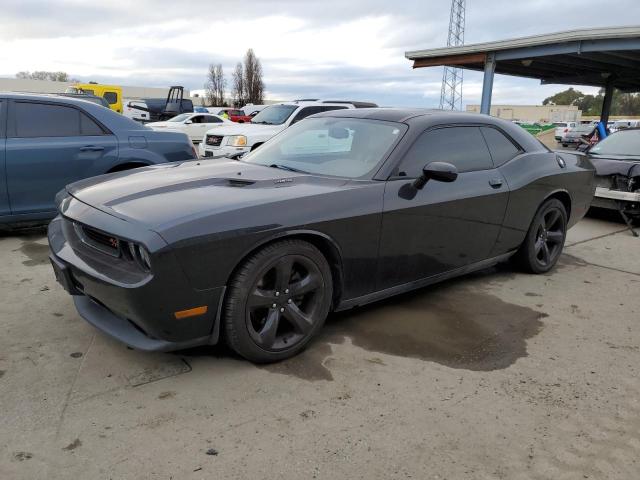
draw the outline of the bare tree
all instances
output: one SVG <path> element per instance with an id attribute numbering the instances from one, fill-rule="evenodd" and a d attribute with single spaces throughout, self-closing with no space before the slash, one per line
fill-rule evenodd
<path id="1" fill-rule="evenodd" d="M 16 78 L 21 79 L 44 80 L 64 82 L 77 82 L 77 80 L 70 78 L 66 72 L 58 71 L 59 72 L 39 71 L 30 72 L 28 71 L 21 71 L 16 74 Z"/>
<path id="2" fill-rule="evenodd" d="M 244 68 L 244 79 L 246 96 L 246 100 L 248 103 L 259 104 L 263 103 L 264 85 L 262 78 L 262 69 L 260 60 L 255 55 L 253 49 L 249 49 L 245 55 Z"/>
<path id="3" fill-rule="evenodd" d="M 222 65 L 220 64 L 215 65 L 211 64 L 208 71 L 207 82 L 205 85 L 207 102 L 212 106 L 222 106 L 225 100 L 226 80 L 224 76 Z"/>
<path id="4" fill-rule="evenodd" d="M 238 108 L 244 106 L 245 102 L 246 92 L 244 74 L 242 62 L 238 62 L 232 75 L 232 95 L 234 106 Z"/>

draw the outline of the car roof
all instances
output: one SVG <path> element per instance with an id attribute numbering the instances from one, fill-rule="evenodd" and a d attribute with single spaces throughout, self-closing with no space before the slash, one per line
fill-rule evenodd
<path id="1" fill-rule="evenodd" d="M 82 106 L 88 101 L 76 96 L 67 96 L 67 94 L 50 93 L 39 93 L 17 92 L 0 92 L 0 97 L 5 99 L 28 100 L 47 100 L 58 101 L 62 103 L 78 104 L 78 102 L 83 102 Z"/>
<path id="2" fill-rule="evenodd" d="M 342 117 L 363 118 L 376 120 L 400 122 L 406 123 L 410 120 L 419 121 L 423 121 L 431 123 L 444 123 L 451 122 L 454 117 L 457 121 L 461 120 L 467 123 L 471 120 L 475 120 L 481 123 L 493 122 L 495 118 L 486 115 L 455 111 L 447 111 L 435 109 L 419 108 L 386 108 L 366 108 L 351 110 L 334 110 L 317 114 L 316 116 L 331 116 Z"/>
<path id="3" fill-rule="evenodd" d="M 82 110 L 91 114 L 100 121 L 105 123 L 108 128 L 113 128 L 127 130 L 143 130 L 148 129 L 141 124 L 130 119 L 103 106 L 84 99 L 64 96 L 57 94 L 42 94 L 11 92 L 0 92 L 0 99 L 10 100 L 24 100 L 42 102 L 47 102 L 65 105 L 74 105 Z"/>
<path id="4" fill-rule="evenodd" d="M 333 100 L 311 99 L 300 99 L 291 101 L 279 102 L 273 105 L 305 106 L 339 105 L 350 105 L 356 108 L 375 108 L 379 107 L 374 103 L 370 102 L 355 101 L 347 100 Z"/>
<path id="5" fill-rule="evenodd" d="M 431 127 L 452 124 L 461 125 L 465 124 L 474 125 L 487 125 L 494 126 L 505 132 L 527 151 L 549 151 L 539 141 L 520 126 L 512 122 L 487 115 L 465 112 L 418 108 L 364 108 L 362 109 L 350 109 L 334 110 L 316 114 L 310 117 L 359 118 L 372 120 L 387 121 L 407 124 L 412 128 L 423 130 Z"/>

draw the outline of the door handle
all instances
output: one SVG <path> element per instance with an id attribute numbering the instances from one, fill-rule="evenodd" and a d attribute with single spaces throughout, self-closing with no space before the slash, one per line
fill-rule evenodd
<path id="1" fill-rule="evenodd" d="M 489 182 L 490 186 L 496 189 L 501 187 L 503 184 L 503 180 L 500 178 L 493 178 L 489 180 Z"/>
<path id="2" fill-rule="evenodd" d="M 80 151 L 84 152 L 87 151 L 93 151 L 95 152 L 104 150 L 104 147 L 100 146 L 93 146 L 89 145 L 91 146 L 85 146 L 80 148 Z"/>

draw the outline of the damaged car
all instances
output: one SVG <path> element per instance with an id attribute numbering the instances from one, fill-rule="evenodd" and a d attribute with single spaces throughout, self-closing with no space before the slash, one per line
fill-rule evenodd
<path id="1" fill-rule="evenodd" d="M 640 129 L 627 129 L 613 134 L 604 139 L 589 150 L 589 157 L 596 170 L 596 191 L 592 206 L 610 209 L 619 211 L 621 215 L 634 235 L 639 236 L 632 223 L 640 219 Z"/>

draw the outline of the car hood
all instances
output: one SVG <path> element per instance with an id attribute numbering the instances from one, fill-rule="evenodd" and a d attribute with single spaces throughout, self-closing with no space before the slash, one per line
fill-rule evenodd
<path id="1" fill-rule="evenodd" d="M 238 161 L 201 160 L 187 162 L 158 165 L 86 179 L 67 186 L 68 193 L 82 202 L 126 221 L 137 222 L 157 232 L 200 217 L 237 211 L 257 205 L 263 205 L 302 197 L 334 192 L 348 184 L 349 180 L 297 173 Z"/>
<path id="2" fill-rule="evenodd" d="M 621 175 L 631 177 L 640 176 L 640 155 L 636 157 L 620 156 L 607 156 L 590 154 L 589 158 L 596 170 L 596 175 L 598 176 Z"/>
<path id="3" fill-rule="evenodd" d="M 241 124 L 236 122 L 235 124 L 213 129 L 206 132 L 212 134 L 225 136 L 238 135 L 244 135 L 251 138 L 270 138 L 286 128 L 285 125 L 270 125 L 247 123 Z"/>

